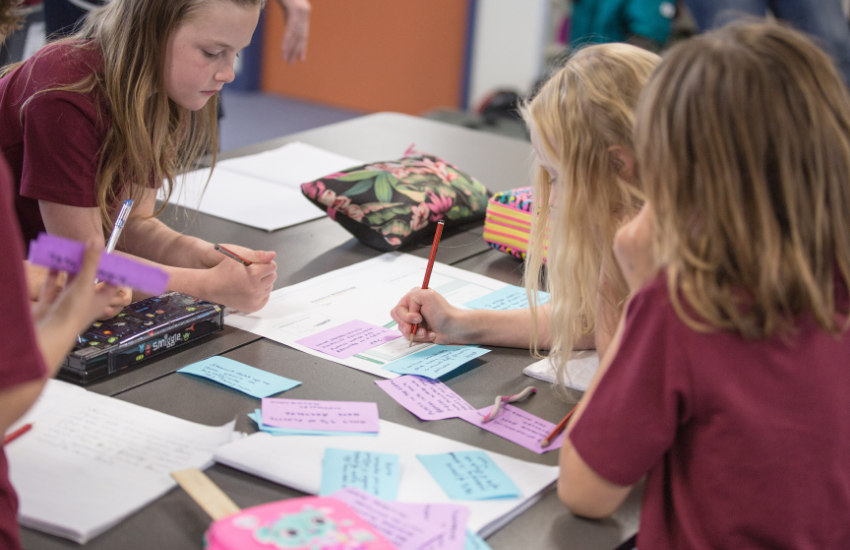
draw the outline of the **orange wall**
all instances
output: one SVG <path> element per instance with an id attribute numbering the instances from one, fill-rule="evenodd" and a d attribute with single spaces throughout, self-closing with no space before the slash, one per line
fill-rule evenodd
<path id="1" fill-rule="evenodd" d="M 280 50 L 284 24 L 278 3 L 269 1 L 265 20 L 261 88 L 265 91 L 308 100 L 367 111 L 396 111 L 415 115 L 438 106 L 458 107 L 460 99 L 468 0 L 312 0 L 312 13 L 306 62 L 288 65 L 281 59 Z"/>

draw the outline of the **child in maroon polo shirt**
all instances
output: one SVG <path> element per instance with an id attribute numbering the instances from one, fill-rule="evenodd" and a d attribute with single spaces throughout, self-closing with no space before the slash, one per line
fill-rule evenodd
<path id="1" fill-rule="evenodd" d="M 648 200 L 640 214 L 618 231 L 614 249 L 633 294 L 611 347 L 578 410 L 560 457 L 559 497 L 577 514 L 594 517 L 606 516 L 620 505 L 633 484 L 646 476 L 638 549 L 797 549 L 850 548 L 850 338 L 847 334 L 850 278 L 850 97 L 828 57 L 802 34 L 773 24 L 736 25 L 683 43 L 669 53 L 645 89 L 638 110 L 635 141 L 639 169 Z"/>

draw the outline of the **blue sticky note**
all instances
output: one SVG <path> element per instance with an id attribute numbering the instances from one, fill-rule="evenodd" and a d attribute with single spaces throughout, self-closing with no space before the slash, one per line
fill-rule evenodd
<path id="1" fill-rule="evenodd" d="M 513 498 L 521 496 L 520 490 L 513 482 L 495 463 L 485 451 L 464 451 L 452 453 L 429 455 L 416 455 L 419 460 L 443 489 L 450 498 L 457 500 L 481 500 L 503 498 Z"/>
<path id="2" fill-rule="evenodd" d="M 326 496 L 339 490 L 348 487 L 359 489 L 387 501 L 396 499 L 398 493 L 400 469 L 398 455 L 394 454 L 327 448 L 324 454 L 321 485 L 319 496 Z"/>
<path id="3" fill-rule="evenodd" d="M 490 546 L 476 533 L 467 529 L 467 533 L 465 541 L 464 550 L 492 550 Z"/>
<path id="4" fill-rule="evenodd" d="M 375 437 L 379 436 L 378 432 L 350 432 L 292 429 L 269 426 L 262 424 L 262 414 L 260 409 L 255 409 L 254 413 L 248 413 L 247 416 L 257 424 L 260 430 L 275 436 L 298 435 L 336 436 L 370 436 Z"/>
<path id="5" fill-rule="evenodd" d="M 397 360 L 383 367 L 386 370 L 400 374 L 412 374 L 432 379 L 436 379 L 469 362 L 491 351 L 474 346 L 454 346 L 436 345 L 424 350 Z"/>
<path id="6" fill-rule="evenodd" d="M 190 365 L 176 371 L 202 377 L 212 380 L 258 398 L 268 397 L 293 388 L 302 383 L 249 366 L 239 362 L 223 357 L 216 356 Z"/>
<path id="7" fill-rule="evenodd" d="M 469 301 L 463 305 L 471 309 L 504 310 L 524 309 L 530 307 L 525 288 L 512 285 L 508 286 L 476 299 Z M 550 294 L 539 290 L 538 295 L 538 301 L 539 305 L 545 304 L 550 298 Z"/>

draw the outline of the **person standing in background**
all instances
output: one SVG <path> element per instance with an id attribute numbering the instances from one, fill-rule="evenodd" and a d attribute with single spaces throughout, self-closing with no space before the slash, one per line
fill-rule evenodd
<path id="1" fill-rule="evenodd" d="M 289 63 L 306 60 L 307 45 L 311 7 L 309 0 L 277 0 L 283 9 L 285 18 L 285 32 L 281 48 L 283 59 Z M 61 37 L 73 34 L 79 22 L 92 10 L 106 3 L 109 0 L 43 0 L 46 35 L 51 38 Z"/>
<path id="2" fill-rule="evenodd" d="M 776 18 L 796 29 L 810 35 L 820 47 L 832 57 L 841 74 L 846 85 L 850 86 L 850 28 L 842 4 L 842 0 L 683 0 L 691 12 L 701 32 L 722 26 L 732 19 L 744 16 L 764 17 L 768 9 L 772 12 Z"/>
<path id="3" fill-rule="evenodd" d="M 667 41 L 671 28 L 671 23 L 676 12 L 675 3 L 671 0 L 574 0 L 570 44 L 571 49 L 590 44 L 617 42 L 626 42 L 658 53 Z"/>

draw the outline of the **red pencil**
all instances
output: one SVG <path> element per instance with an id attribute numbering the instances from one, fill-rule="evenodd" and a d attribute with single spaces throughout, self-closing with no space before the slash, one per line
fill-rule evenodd
<path id="1" fill-rule="evenodd" d="M 219 244 L 214 245 L 214 249 L 229 257 L 241 263 L 247 267 L 248 266 L 252 265 L 252 262 L 243 258 L 234 252 L 227 249 Z"/>
<path id="2" fill-rule="evenodd" d="M 438 222 L 436 231 L 423 283 L 422 289 L 427 289 L 436 255 L 441 235 L 445 223 L 442 220 Z M 418 323 L 414 324 L 410 335 L 409 346 L 410 348 L 412 345 L 413 339 L 418 328 Z"/>
<path id="3" fill-rule="evenodd" d="M 28 431 L 33 427 L 33 423 L 28 423 L 11 433 L 7 435 L 3 438 L 3 444 L 4 446 L 8 444 Z"/>
<path id="4" fill-rule="evenodd" d="M 541 441 L 541 446 L 546 447 L 564 430 L 567 424 L 569 419 L 579 404 L 576 404 L 567 414 L 564 418 L 552 431 L 546 438 Z"/>

